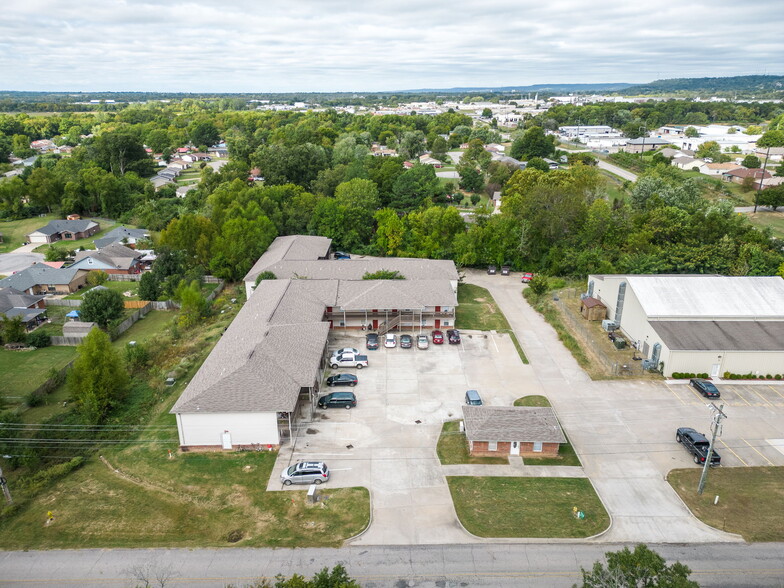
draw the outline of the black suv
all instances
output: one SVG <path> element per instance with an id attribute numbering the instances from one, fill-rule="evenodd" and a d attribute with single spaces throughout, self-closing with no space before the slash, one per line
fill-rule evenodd
<path id="1" fill-rule="evenodd" d="M 689 384 L 702 394 L 705 398 L 720 398 L 720 392 L 713 383 L 701 378 L 691 378 Z"/>
<path id="2" fill-rule="evenodd" d="M 448 344 L 460 344 L 461 340 L 459 331 L 455 329 L 448 329 L 447 334 Z"/>
<path id="3" fill-rule="evenodd" d="M 327 378 L 326 382 L 328 386 L 339 386 L 343 385 L 348 386 L 353 386 L 357 385 L 358 381 L 358 377 L 352 374 L 343 373 L 331 376 Z"/>
<path id="4" fill-rule="evenodd" d="M 379 337 L 377 333 L 370 333 L 366 335 L 366 346 L 368 350 L 377 350 L 379 347 Z"/>
<path id="5" fill-rule="evenodd" d="M 401 348 L 407 349 L 413 347 L 413 340 L 412 336 L 407 334 L 402 334 L 404 335 L 400 335 L 399 342 Z"/>
<path id="6" fill-rule="evenodd" d="M 676 441 L 681 444 L 693 455 L 693 459 L 696 464 L 700 465 L 704 464 L 708 453 L 710 443 L 706 437 L 701 433 L 689 427 L 682 427 L 677 429 L 676 434 Z M 720 455 L 714 450 L 711 455 L 710 466 L 716 466 L 720 465 L 721 459 Z"/>
<path id="7" fill-rule="evenodd" d="M 342 407 L 346 409 L 351 409 L 357 405 L 356 395 L 352 392 L 334 392 L 318 398 L 318 406 L 321 408 L 338 408 Z"/>

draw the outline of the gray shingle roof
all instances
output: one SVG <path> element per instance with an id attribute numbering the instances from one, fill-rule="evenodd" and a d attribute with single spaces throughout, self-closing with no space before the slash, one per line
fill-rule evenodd
<path id="1" fill-rule="evenodd" d="M 266 270 L 271 266 L 283 260 L 313 261 L 327 256 L 331 245 L 331 239 L 325 237 L 300 235 L 290 235 L 276 238 L 270 245 L 267 250 L 257 261 L 245 277 L 243 281 L 255 281 L 259 274 Z M 275 275 L 279 278 L 294 277 L 290 274 L 281 275 Z"/>
<path id="2" fill-rule="evenodd" d="M 566 443 L 566 439 L 559 424 L 553 409 L 549 407 L 498 407 L 466 405 L 462 407 L 467 438 L 472 441 L 505 441 L 559 443 Z"/>
<path id="3" fill-rule="evenodd" d="M 64 232 L 72 232 L 76 233 L 85 231 L 92 227 L 97 226 L 97 223 L 91 220 L 83 219 L 78 220 L 55 220 L 51 221 L 46 225 L 33 232 L 48 235 Z"/>
<path id="4" fill-rule="evenodd" d="M 40 295 L 30 295 L 13 288 L 0 288 L 0 313 L 6 313 L 12 309 L 26 309 L 42 300 L 44 297 Z"/>
<path id="5" fill-rule="evenodd" d="M 784 351 L 784 321 L 651 321 L 650 324 L 668 348 L 672 350 L 692 350 L 751 351 Z"/>
<path id="6" fill-rule="evenodd" d="M 133 265 L 135 260 L 143 257 L 142 253 L 118 243 L 113 243 L 97 251 L 90 250 L 77 252 L 75 258 L 74 265 L 78 265 L 83 259 L 90 258 L 95 259 L 115 268 L 120 269 L 127 270 Z M 80 267 L 85 267 L 83 263 Z"/>
<path id="7" fill-rule="evenodd" d="M 315 323 L 311 312 L 290 313 L 294 306 L 287 306 L 292 302 L 311 304 L 318 294 L 314 293 L 313 284 L 302 284 L 288 280 L 269 280 L 261 282 L 173 407 L 172 413 L 205 412 L 256 412 L 291 411 L 295 407 L 300 388 L 313 385 L 327 340 L 329 324 L 321 321 L 325 306 L 322 302 Z M 279 308 L 290 322 L 270 324 L 274 320 L 280 320 L 277 314 Z"/>
<path id="8" fill-rule="evenodd" d="M 149 236 L 149 231 L 145 229 L 135 229 L 124 227 L 117 227 L 99 239 L 94 240 L 95 245 L 99 250 L 113 243 L 121 243 L 123 239 L 143 239 Z"/>
<path id="9" fill-rule="evenodd" d="M 382 270 L 397 271 L 408 280 L 432 280 L 436 279 L 457 280 L 458 276 L 454 263 L 450 260 L 434 260 L 414 258 L 365 258 L 357 259 L 345 260 L 282 261 L 261 269 L 256 275 L 266 270 L 273 272 L 277 278 L 305 278 L 313 280 L 333 279 L 348 280 L 362 280 L 365 273 L 372 273 Z"/>
<path id="10" fill-rule="evenodd" d="M 335 306 L 347 310 L 384 309 L 413 309 L 437 306 L 454 307 L 457 303 L 456 296 L 448 280 L 341 280 Z"/>
<path id="11" fill-rule="evenodd" d="M 69 284 L 74 278 L 79 270 L 79 268 L 53 268 L 42 263 L 38 263 L 4 279 L 0 280 L 0 288 L 10 287 L 20 291 L 25 291 L 37 285 L 46 285 L 51 284 L 56 285 Z"/>

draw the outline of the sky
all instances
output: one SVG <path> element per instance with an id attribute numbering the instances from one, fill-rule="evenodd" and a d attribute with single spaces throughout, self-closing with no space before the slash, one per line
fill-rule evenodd
<path id="1" fill-rule="evenodd" d="M 271 92 L 387 91 L 421 88 L 486 87 L 556 83 L 643 82 L 676 77 L 703 77 L 784 73 L 784 0 L 457 0 L 435 2 L 403 0 L 369 2 L 353 0 L 87 0 L 20 0 L 5 3 L 0 14 L 0 90 L 57 91 Z"/>

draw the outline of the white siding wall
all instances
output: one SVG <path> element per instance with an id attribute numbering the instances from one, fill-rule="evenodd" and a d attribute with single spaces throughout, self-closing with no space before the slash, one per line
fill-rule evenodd
<path id="1" fill-rule="evenodd" d="M 278 445 L 280 441 L 278 433 L 277 414 L 273 413 L 186 413 L 177 415 L 177 420 L 181 446 L 213 446 L 220 447 L 222 443 L 222 436 L 225 430 L 230 433 L 233 446 L 249 444 L 253 443 Z"/>
<path id="2" fill-rule="evenodd" d="M 716 364 L 720 365 L 718 375 L 721 378 L 725 372 L 740 374 L 754 373 L 762 375 L 784 373 L 784 352 L 739 352 L 707 351 L 672 351 L 669 362 L 665 360 L 665 375 L 670 375 L 674 372 L 706 373 L 711 374 L 712 366 Z"/>

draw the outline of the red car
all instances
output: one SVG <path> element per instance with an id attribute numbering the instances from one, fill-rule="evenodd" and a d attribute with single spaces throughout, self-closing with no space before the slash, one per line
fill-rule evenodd
<path id="1" fill-rule="evenodd" d="M 522 283 L 529 283 L 534 276 L 534 273 L 530 272 L 523 272 L 522 275 L 521 279 Z"/>
<path id="2" fill-rule="evenodd" d="M 435 344 L 439 345 L 444 343 L 444 337 L 442 331 L 438 330 L 434 330 L 432 333 L 432 342 Z"/>

